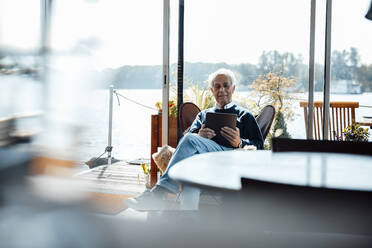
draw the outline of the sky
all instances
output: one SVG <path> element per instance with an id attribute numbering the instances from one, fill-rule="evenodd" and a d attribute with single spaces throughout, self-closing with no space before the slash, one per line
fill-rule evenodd
<path id="1" fill-rule="evenodd" d="M 281 52 L 290 52 L 303 55 L 305 64 L 308 60 L 310 17 L 310 0 L 185 0 L 185 61 L 194 62 L 224 62 L 233 64 L 244 63 L 256 63 L 263 51 L 277 50 Z M 75 51 L 91 56 L 95 67 L 99 69 L 110 67 L 114 68 L 124 65 L 162 65 L 162 36 L 163 0 L 55 0 L 52 23 L 51 46 L 58 51 Z M 371 0 L 333 0 L 332 50 L 341 50 L 356 47 L 361 55 L 362 63 L 372 64 L 372 22 L 364 18 Z M 36 48 L 39 43 L 39 0 L 0 0 L 0 45 L 21 48 Z M 316 61 L 322 63 L 324 55 L 325 0 L 317 0 Z M 171 0 L 170 62 L 174 64 L 177 60 L 177 50 L 178 0 Z"/>

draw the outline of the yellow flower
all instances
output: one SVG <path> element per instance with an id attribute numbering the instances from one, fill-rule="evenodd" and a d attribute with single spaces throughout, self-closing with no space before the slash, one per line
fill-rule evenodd
<path id="1" fill-rule="evenodd" d="M 160 102 L 156 102 L 155 105 L 156 108 L 160 110 L 161 108 L 162 110 L 162 103 Z"/>
<path id="2" fill-rule="evenodd" d="M 142 163 L 144 164 L 141 164 L 141 166 L 145 175 L 148 175 L 149 174 L 148 165 L 146 163 Z"/>

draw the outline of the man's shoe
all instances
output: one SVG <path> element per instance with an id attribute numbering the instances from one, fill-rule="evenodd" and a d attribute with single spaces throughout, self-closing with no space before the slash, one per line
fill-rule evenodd
<path id="1" fill-rule="evenodd" d="M 135 198 L 131 198 L 125 199 L 123 200 L 126 205 L 131 208 L 140 211 L 160 211 L 170 209 L 169 202 L 164 199 L 166 195 L 169 191 L 159 186 L 155 186 L 153 189 L 144 191 L 142 194 Z"/>

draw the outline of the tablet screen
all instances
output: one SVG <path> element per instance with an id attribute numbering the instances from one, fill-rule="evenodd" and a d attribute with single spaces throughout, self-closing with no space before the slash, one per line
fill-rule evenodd
<path id="1" fill-rule="evenodd" d="M 232 147 L 231 145 L 220 133 L 221 128 L 226 126 L 235 129 L 236 127 L 237 114 L 225 113 L 213 113 L 209 112 L 207 113 L 206 114 L 206 118 L 205 127 L 213 129 L 215 131 L 216 135 L 212 140 L 213 140 L 219 144 L 228 147 Z"/>

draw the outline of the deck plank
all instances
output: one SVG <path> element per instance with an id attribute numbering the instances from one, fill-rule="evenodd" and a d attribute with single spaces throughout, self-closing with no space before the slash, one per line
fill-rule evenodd
<path id="1" fill-rule="evenodd" d="M 125 162 L 118 162 L 109 166 L 107 165 L 102 165 L 92 169 L 78 173 L 74 176 L 84 181 L 88 191 L 95 192 L 117 194 L 127 195 L 131 195 L 135 196 L 141 193 L 146 189 L 145 184 L 145 176 L 142 169 L 140 165 L 132 165 Z"/>

